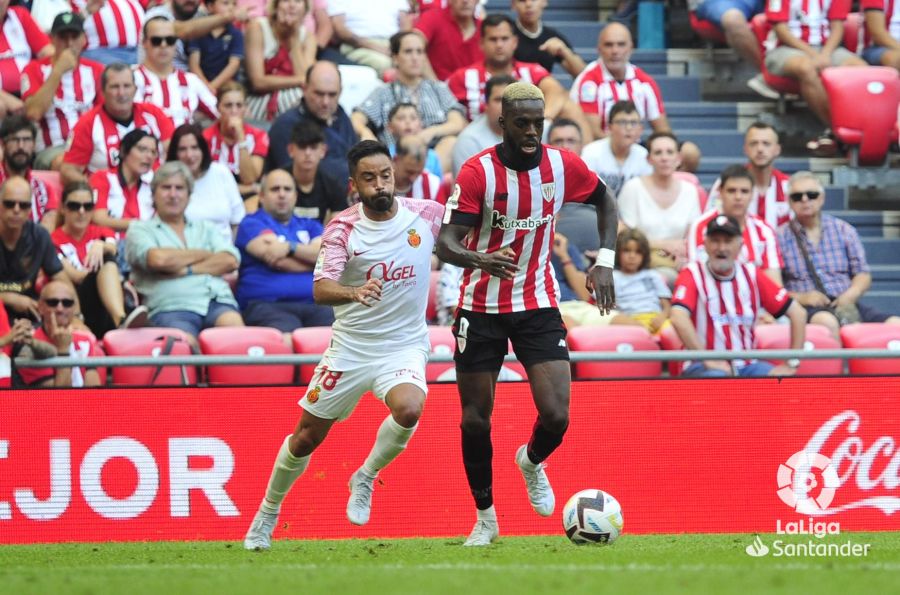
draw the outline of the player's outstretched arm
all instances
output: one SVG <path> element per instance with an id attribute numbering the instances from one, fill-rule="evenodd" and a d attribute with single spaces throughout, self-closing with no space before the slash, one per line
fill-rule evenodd
<path id="1" fill-rule="evenodd" d="M 599 182 L 593 194 L 586 202 L 594 204 L 597 211 L 598 232 L 600 239 L 600 252 L 595 266 L 589 270 L 586 280 L 586 288 L 594 294 L 598 308 L 605 314 L 615 307 L 615 291 L 613 279 L 613 271 L 617 236 L 618 216 L 615 198 L 603 182 Z"/>
<path id="2" fill-rule="evenodd" d="M 436 246 L 436 254 L 440 260 L 460 267 L 470 269 L 479 268 L 494 276 L 505 279 L 513 279 L 518 269 L 515 252 L 510 247 L 504 247 L 494 252 L 486 253 L 468 250 L 463 244 L 463 240 L 470 230 L 468 226 L 450 223 L 446 223 L 441 227 Z"/>
<path id="3" fill-rule="evenodd" d="M 371 278 L 361 286 L 346 286 L 328 278 L 322 278 L 314 281 L 313 294 L 315 303 L 321 305 L 340 305 L 355 302 L 370 307 L 381 300 L 382 279 Z"/>

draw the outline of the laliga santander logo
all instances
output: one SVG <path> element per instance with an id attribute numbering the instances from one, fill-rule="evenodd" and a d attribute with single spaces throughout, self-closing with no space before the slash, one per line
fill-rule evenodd
<path id="1" fill-rule="evenodd" d="M 841 484 L 836 470 L 829 458 L 816 452 L 799 451 L 795 453 L 784 463 L 779 466 L 777 474 L 778 496 L 785 504 L 799 513 L 808 515 L 821 514 L 831 504 L 836 490 Z M 816 496 L 811 495 L 819 488 Z"/>

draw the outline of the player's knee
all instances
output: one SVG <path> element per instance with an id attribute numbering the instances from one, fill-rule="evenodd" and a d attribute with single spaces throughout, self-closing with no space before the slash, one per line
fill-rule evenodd
<path id="1" fill-rule="evenodd" d="M 569 423 L 569 417 L 567 408 L 559 408 L 553 411 L 542 412 L 540 416 L 541 424 L 547 431 L 556 434 L 564 434 L 568 427 Z"/>
<path id="2" fill-rule="evenodd" d="M 294 457 L 302 457 L 310 455 L 321 442 L 322 440 L 310 432 L 302 431 L 293 435 L 289 442 L 289 450 Z"/>
<path id="3" fill-rule="evenodd" d="M 391 413 L 394 421 L 399 425 L 405 428 L 410 428 L 415 426 L 421 416 L 423 407 L 421 403 L 406 403 L 393 409 Z"/>
<path id="4" fill-rule="evenodd" d="M 489 434 L 491 429 L 490 419 L 481 415 L 476 412 L 464 410 L 460 426 L 463 432 L 472 435 L 478 435 Z"/>

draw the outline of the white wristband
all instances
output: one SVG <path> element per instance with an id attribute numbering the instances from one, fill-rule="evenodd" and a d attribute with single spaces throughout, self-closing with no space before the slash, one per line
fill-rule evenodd
<path id="1" fill-rule="evenodd" d="M 615 258 L 615 252 L 616 251 L 604 248 L 600 248 L 596 263 L 595 265 L 608 268 L 614 268 Z"/>

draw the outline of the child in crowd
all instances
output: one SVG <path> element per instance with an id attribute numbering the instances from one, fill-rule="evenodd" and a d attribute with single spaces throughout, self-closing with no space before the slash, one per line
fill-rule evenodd
<path id="1" fill-rule="evenodd" d="M 647 237 L 638 229 L 626 229 L 618 234 L 614 278 L 617 307 L 620 313 L 612 319 L 611 324 L 643 326 L 654 334 L 658 334 L 669 322 L 668 320 L 672 294 L 662 277 L 658 272 L 650 268 L 650 246 Z"/>
<path id="2" fill-rule="evenodd" d="M 231 23 L 214 29 L 207 35 L 190 41 L 187 46 L 189 70 L 201 78 L 215 92 L 225 82 L 236 78 L 244 56 L 244 44 L 243 33 Z M 235 10 L 236 0 L 206 0 L 207 9 L 213 16 Z"/>

